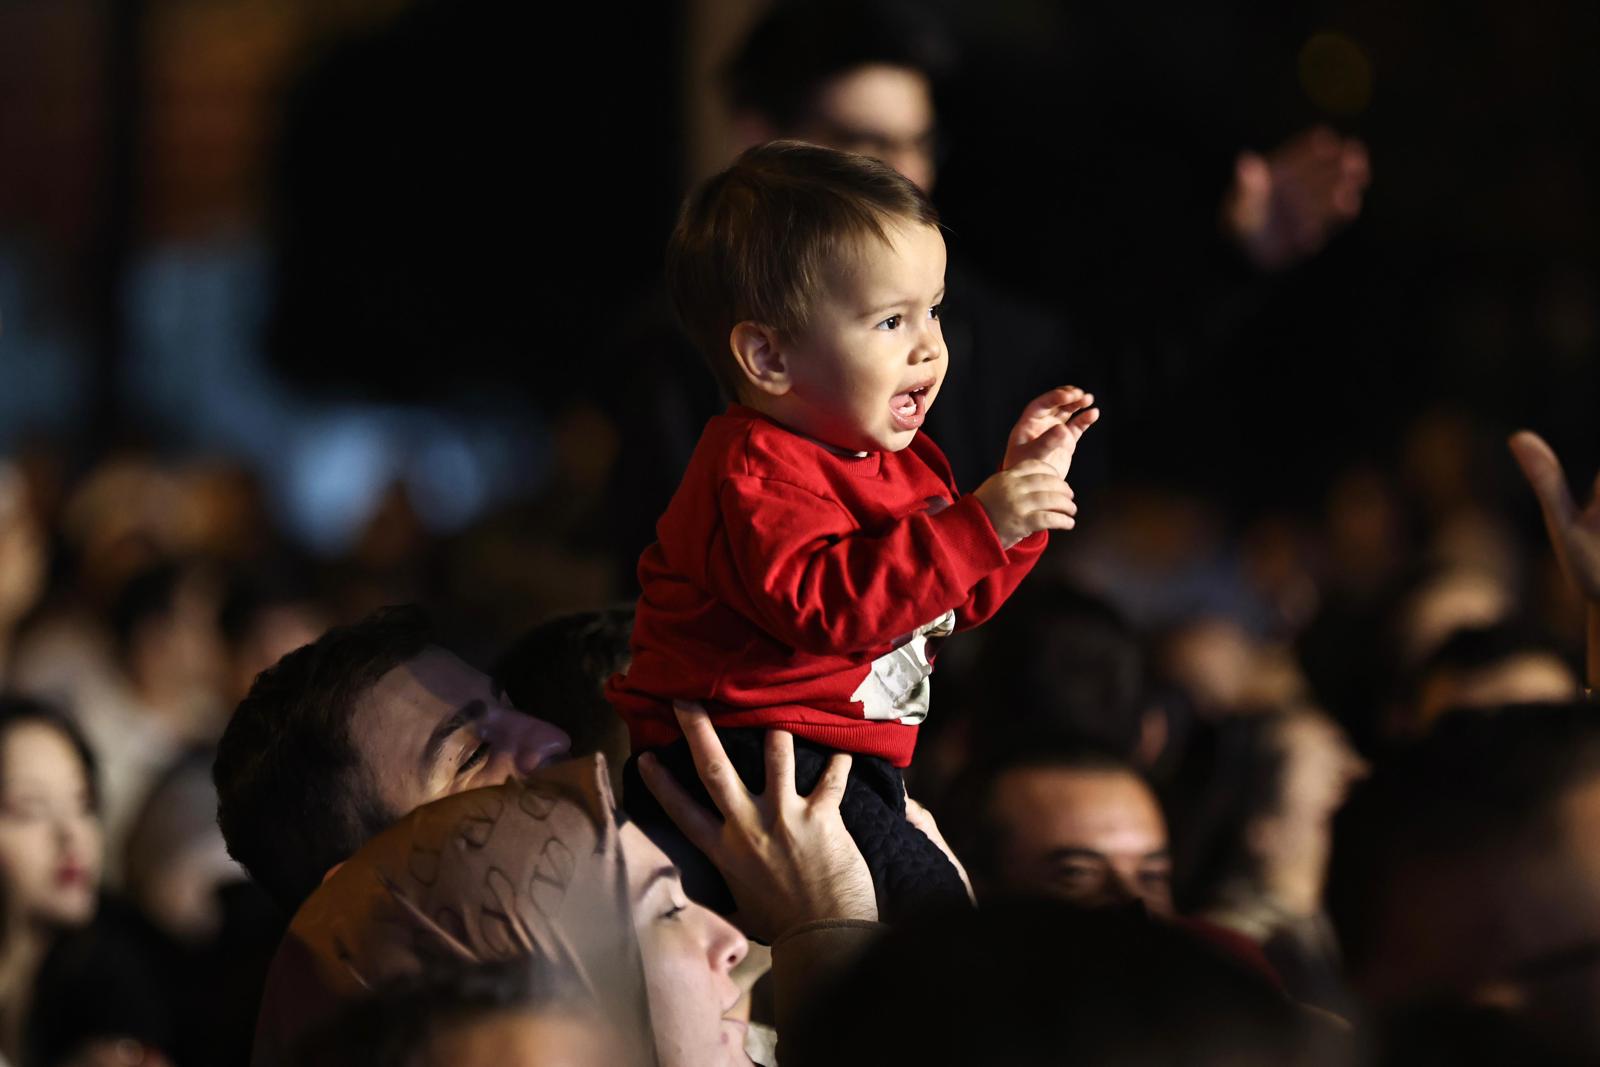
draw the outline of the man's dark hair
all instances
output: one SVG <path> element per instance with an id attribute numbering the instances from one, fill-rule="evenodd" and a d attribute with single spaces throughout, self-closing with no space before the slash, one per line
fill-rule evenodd
<path id="1" fill-rule="evenodd" d="M 421 654 L 434 640 L 433 629 L 420 609 L 407 606 L 382 609 L 353 624 L 334 628 L 260 674 L 235 711 L 219 743 L 213 774 L 219 797 L 218 821 L 231 855 L 291 914 L 317 886 L 327 869 L 343 861 L 400 814 L 380 810 L 361 760 L 350 739 L 350 726 L 360 700 L 385 673 Z"/>
<path id="2" fill-rule="evenodd" d="M 1143 777 L 1129 762 L 1087 741 L 1059 734 L 1014 734 L 1005 745 L 987 751 L 958 777 L 949 794 L 961 802 L 949 806 L 948 827 L 955 850 L 979 884 L 995 884 L 1001 875 L 1000 864 L 1007 835 L 1006 828 L 994 817 L 993 804 L 996 785 L 1006 773 L 1028 770 L 1045 770 L 1089 774 L 1126 774 L 1142 781 Z"/>
<path id="3" fill-rule="evenodd" d="M 625 726 L 604 696 L 604 686 L 611 676 L 627 669 L 634 612 L 631 605 L 594 612 L 575 613 L 546 620 L 522 636 L 497 659 L 490 673 L 514 706 L 562 729 L 571 738 L 571 754 L 578 756 L 627 750 Z"/>
<path id="4" fill-rule="evenodd" d="M 1545 846 L 1558 801 L 1576 787 L 1600 777 L 1600 718 L 1591 704 L 1576 702 L 1457 712 L 1443 719 L 1431 734 L 1379 764 L 1370 778 L 1356 786 L 1336 818 L 1326 901 L 1353 973 L 1359 974 L 1380 951 L 1381 924 L 1392 894 L 1405 892 L 1403 872 L 1503 854 L 1510 863 Z"/>
<path id="5" fill-rule="evenodd" d="M 679 321 L 730 398 L 739 398 L 744 380 L 728 345 L 732 327 L 743 321 L 757 322 L 790 337 L 806 328 L 831 271 L 866 240 L 887 241 L 892 223 L 938 225 L 937 213 L 920 188 L 886 165 L 874 159 L 794 141 L 776 141 L 747 150 L 732 166 L 711 178 L 689 195 L 668 246 L 665 277 Z"/>
<path id="6" fill-rule="evenodd" d="M 864 66 L 883 65 L 914 70 L 936 84 L 951 72 L 954 55 L 953 43 L 930 6 L 898 0 L 781 0 L 757 24 L 724 70 L 730 102 L 736 110 L 754 111 L 780 130 L 791 130 L 805 120 L 821 87 L 830 79 Z"/>

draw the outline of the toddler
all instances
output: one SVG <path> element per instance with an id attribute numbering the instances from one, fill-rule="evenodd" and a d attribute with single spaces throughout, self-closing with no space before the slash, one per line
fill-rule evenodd
<path id="1" fill-rule="evenodd" d="M 634 755 L 650 750 L 684 783 L 698 782 L 671 707 L 676 699 L 705 705 L 736 768 L 754 790 L 764 786 L 763 734 L 777 727 L 796 737 L 796 785 L 808 792 L 834 751 L 854 756 L 841 814 L 873 872 L 884 918 L 966 897 L 959 875 L 941 851 L 906 819 L 903 780 L 928 703 L 932 660 L 942 638 L 989 619 L 1034 565 L 1051 529 L 1071 529 L 1076 509 L 1065 479 L 1078 438 L 1099 417 L 1090 394 L 1059 388 L 1029 403 L 1007 442 L 1001 470 L 968 495 L 959 496 L 943 453 L 919 429 L 944 383 L 947 355 L 939 324 L 946 256 L 935 210 L 916 186 L 879 161 L 795 142 L 776 142 L 752 149 L 690 196 L 668 248 L 668 280 L 678 314 L 734 403 L 708 424 L 638 570 L 641 587 L 628 671 L 611 679 L 607 694 L 629 727 Z M 629 812 L 679 863 L 691 892 L 726 911 L 732 904 L 708 864 L 678 839 L 629 761 L 624 784 Z"/>

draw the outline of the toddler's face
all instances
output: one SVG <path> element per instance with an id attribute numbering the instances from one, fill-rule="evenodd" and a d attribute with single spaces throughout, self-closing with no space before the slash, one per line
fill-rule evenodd
<path id="1" fill-rule="evenodd" d="M 939 320 L 939 305 L 944 297 L 946 254 L 943 238 L 935 227 L 913 222 L 889 225 L 887 243 L 868 238 L 852 262 L 840 264 L 814 310 L 811 323 L 789 346 L 790 391 L 784 396 L 782 419 L 793 429 L 840 448 L 855 451 L 897 451 L 910 445 L 938 393 L 948 361 Z"/>

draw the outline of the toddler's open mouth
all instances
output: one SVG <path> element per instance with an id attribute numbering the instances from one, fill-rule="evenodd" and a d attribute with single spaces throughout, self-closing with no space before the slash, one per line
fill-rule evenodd
<path id="1" fill-rule="evenodd" d="M 914 430 L 921 427 L 927 414 L 929 397 L 934 383 L 929 382 L 913 389 L 898 393 L 891 398 L 890 407 L 897 428 L 901 430 Z"/>

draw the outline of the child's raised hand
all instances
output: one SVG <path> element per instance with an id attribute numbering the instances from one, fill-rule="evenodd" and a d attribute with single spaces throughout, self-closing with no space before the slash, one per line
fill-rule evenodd
<path id="1" fill-rule="evenodd" d="M 1094 396 L 1077 387 L 1065 386 L 1050 391 L 1029 403 L 1011 433 L 1002 470 L 1008 470 L 1027 460 L 1040 460 L 1053 468 L 1061 480 L 1067 477 L 1078 440 L 1089 426 L 1099 419 L 1100 411 L 1094 407 Z"/>
<path id="2" fill-rule="evenodd" d="M 1015 465 L 992 476 L 972 493 L 981 502 L 1005 549 L 1009 549 L 1023 539 L 1038 531 L 1052 529 L 1071 529 L 1075 524 L 1076 505 L 1073 492 L 1052 465 L 1041 459 L 1024 459 Z"/>

